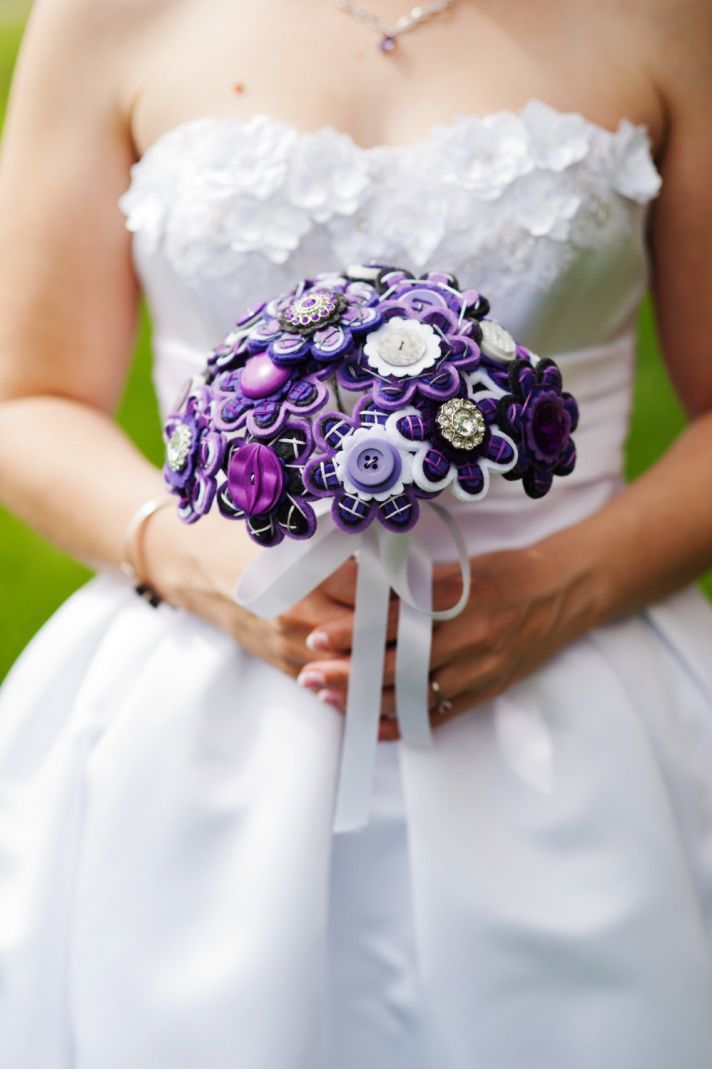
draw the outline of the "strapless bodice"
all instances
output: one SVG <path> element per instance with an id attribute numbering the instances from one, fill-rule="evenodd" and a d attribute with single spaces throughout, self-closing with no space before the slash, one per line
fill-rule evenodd
<path id="1" fill-rule="evenodd" d="M 490 298 L 494 316 L 532 350 L 561 359 L 566 385 L 580 400 L 579 463 L 566 488 L 597 482 L 597 504 L 619 477 L 631 389 L 635 320 L 648 279 L 645 239 L 647 209 L 662 183 L 652 158 L 647 128 L 623 119 L 613 131 L 574 113 L 562 113 L 534 99 L 518 112 L 503 111 L 485 116 L 459 114 L 452 122 L 438 124 L 416 144 L 364 147 L 331 125 L 309 133 L 262 113 L 247 120 L 208 117 L 187 121 L 163 134 L 133 167 L 130 186 L 119 202 L 133 236 L 134 261 L 148 300 L 154 327 L 155 375 L 161 408 L 169 407 L 186 375 L 195 372 L 241 311 L 264 298 L 289 290 L 300 278 L 372 259 L 421 272 L 431 269 L 450 270 L 463 286 L 478 289 Z M 493 497 L 518 512 L 538 506 L 500 479 Z M 555 517 L 553 490 L 540 516 Z M 576 513 L 594 507 L 589 499 Z"/>

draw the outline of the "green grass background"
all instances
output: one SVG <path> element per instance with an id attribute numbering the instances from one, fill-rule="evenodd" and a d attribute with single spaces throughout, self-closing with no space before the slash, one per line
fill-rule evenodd
<path id="1" fill-rule="evenodd" d="M 58 605 L 89 576 L 86 570 L 68 558 L 14 518 L 0 510 L 0 680 L 31 636 Z M 626 475 L 632 477 L 653 462 L 666 448 L 684 424 L 681 408 L 672 392 L 659 356 L 649 306 L 647 302 L 642 311 L 640 323 L 640 356 L 631 429 L 627 450 Z M 150 382 L 150 325 L 144 312 L 135 360 L 119 414 L 120 423 L 149 457 L 157 463 L 162 453 L 155 399 Z M 1 125 L 14 62 L 22 31 L 21 20 L 4 21 L 0 6 L 0 121 Z M 712 596 L 712 578 L 711 574 L 702 582 L 706 590 Z"/>

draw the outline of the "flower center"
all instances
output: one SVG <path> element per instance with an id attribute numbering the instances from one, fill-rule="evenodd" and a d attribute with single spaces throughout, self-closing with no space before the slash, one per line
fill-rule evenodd
<path id="1" fill-rule="evenodd" d="M 174 472 L 178 473 L 185 469 L 194 443 L 194 437 L 192 427 L 182 422 L 174 429 L 167 443 L 166 454 L 168 467 Z"/>
<path id="2" fill-rule="evenodd" d="M 457 448 L 471 450 L 480 445 L 484 440 L 486 428 L 485 419 L 476 404 L 466 399 L 458 398 L 449 399 L 439 410 L 436 419 L 442 435 L 448 442 Z"/>
<path id="3" fill-rule="evenodd" d="M 348 303 L 343 294 L 329 289 L 312 289 L 289 301 L 279 316 L 280 325 L 284 331 L 295 333 L 310 333 L 337 319 Z"/>
<path id="4" fill-rule="evenodd" d="M 422 360 L 426 352 L 425 340 L 419 335 L 404 327 L 394 325 L 385 331 L 378 342 L 378 352 L 380 356 L 387 364 L 398 367 L 410 366 Z"/>
<path id="5" fill-rule="evenodd" d="M 537 408 L 532 421 L 532 434 L 538 448 L 547 455 L 555 455 L 560 451 L 565 442 L 567 433 L 567 423 L 566 416 L 563 406 L 554 400 L 542 402 Z"/>

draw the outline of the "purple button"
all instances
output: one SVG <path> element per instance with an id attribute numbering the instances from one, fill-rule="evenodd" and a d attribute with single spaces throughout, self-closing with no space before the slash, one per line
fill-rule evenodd
<path id="1" fill-rule="evenodd" d="M 265 352 L 251 357 L 245 364 L 240 381 L 241 390 L 245 396 L 252 399 L 258 399 L 266 397 L 280 389 L 288 380 L 291 374 L 291 368 L 275 364 Z"/>
<path id="2" fill-rule="evenodd" d="M 387 490 L 399 480 L 402 465 L 400 455 L 396 447 L 385 437 L 372 436 L 350 450 L 345 459 L 345 473 L 353 485 L 363 492 L 379 493 Z"/>
<path id="3" fill-rule="evenodd" d="M 227 472 L 229 493 L 236 506 L 241 509 L 249 516 L 261 515 L 270 511 L 280 499 L 284 483 L 283 469 L 279 459 L 270 447 L 256 442 L 246 442 L 237 447 L 230 460 Z"/>

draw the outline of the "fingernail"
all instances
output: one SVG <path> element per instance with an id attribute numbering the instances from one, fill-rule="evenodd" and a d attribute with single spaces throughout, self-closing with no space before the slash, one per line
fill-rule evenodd
<path id="1" fill-rule="evenodd" d="M 339 693 L 335 691 L 327 689 L 322 689 L 317 694 L 317 698 L 321 701 L 339 708 L 341 707 L 341 697 Z"/>
<path id="2" fill-rule="evenodd" d="M 327 633 L 322 631 L 314 631 L 307 636 L 306 641 L 306 646 L 313 651 L 326 651 L 331 650 L 331 644 Z"/>
<path id="3" fill-rule="evenodd" d="M 297 678 L 297 683 L 303 687 L 315 689 L 326 687 L 326 678 L 322 673 L 315 670 L 305 670 L 300 673 Z"/>

